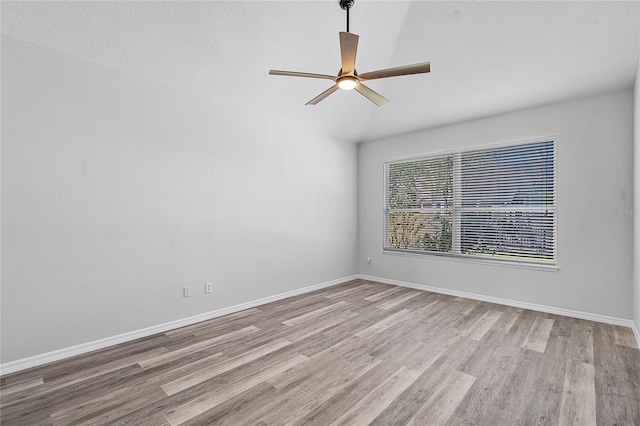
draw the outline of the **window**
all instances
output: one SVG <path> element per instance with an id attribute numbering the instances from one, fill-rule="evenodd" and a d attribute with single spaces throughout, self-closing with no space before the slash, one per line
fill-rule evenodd
<path id="1" fill-rule="evenodd" d="M 470 150 L 385 163 L 385 204 L 384 208 L 385 222 L 384 250 L 389 251 L 439 255 L 546 266 L 556 266 L 556 248 L 556 161 L 554 140 L 531 141 L 488 148 Z"/>

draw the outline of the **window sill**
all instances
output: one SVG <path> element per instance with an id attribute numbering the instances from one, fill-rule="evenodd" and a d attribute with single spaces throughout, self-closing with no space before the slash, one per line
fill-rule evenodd
<path id="1" fill-rule="evenodd" d="M 545 265 L 522 262 L 515 262 L 474 258 L 476 257 L 456 256 L 447 254 L 421 253 L 404 251 L 388 250 L 383 249 L 382 254 L 386 255 L 418 258 L 432 260 L 441 260 L 475 264 L 489 265 L 503 267 L 534 270 L 550 272 L 557 272 L 561 269 L 556 265 Z"/>

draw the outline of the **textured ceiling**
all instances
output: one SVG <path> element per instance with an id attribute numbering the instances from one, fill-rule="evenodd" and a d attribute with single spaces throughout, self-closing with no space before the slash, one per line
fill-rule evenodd
<path id="1" fill-rule="evenodd" d="M 2 2 L 2 33 L 83 59 L 298 124 L 348 141 L 361 142 L 438 126 L 633 87 L 640 49 L 640 2 L 526 1 L 500 2 L 378 1 L 357 0 L 351 12 L 350 31 L 360 35 L 356 68 L 363 72 L 430 60 L 432 73 L 371 81 L 368 85 L 392 101 L 380 109 L 356 92 L 338 91 L 315 107 L 303 105 L 330 86 L 330 81 L 267 75 L 269 68 L 335 74 L 340 67 L 338 31 L 345 31 L 345 14 L 335 1 L 320 1 L 114 2 Z"/>

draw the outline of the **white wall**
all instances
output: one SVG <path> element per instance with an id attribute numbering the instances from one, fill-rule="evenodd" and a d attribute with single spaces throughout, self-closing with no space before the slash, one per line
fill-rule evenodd
<path id="1" fill-rule="evenodd" d="M 637 330 L 640 330 L 640 60 L 638 66 L 634 89 L 634 211 L 634 224 L 633 239 L 634 243 L 633 256 L 633 266 L 634 272 L 633 276 L 634 308 L 634 320 Z"/>
<path id="2" fill-rule="evenodd" d="M 474 121 L 363 144 L 359 149 L 359 273 L 367 275 L 530 303 L 628 319 L 632 318 L 632 219 L 630 215 L 608 217 L 606 211 L 629 211 L 633 206 L 632 170 L 633 126 L 633 100 L 631 90 L 597 97 Z M 558 237 L 559 271 L 553 272 L 471 263 L 459 261 L 382 254 L 383 226 L 383 162 L 395 158 L 497 143 L 558 135 L 558 162 L 559 232 Z M 366 257 L 372 257 L 371 265 L 365 264 Z"/>
<path id="3" fill-rule="evenodd" d="M 122 73 L 2 36 L 2 284 L 1 301 L 2 363 L 158 324 L 355 274 L 357 245 L 357 146 Z M 194 297 L 182 299 L 182 286 L 193 286 Z M 214 281 L 214 294 L 203 295 L 204 282 Z"/>

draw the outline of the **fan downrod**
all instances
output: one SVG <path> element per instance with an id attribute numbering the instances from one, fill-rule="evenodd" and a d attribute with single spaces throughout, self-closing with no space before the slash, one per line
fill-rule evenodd
<path id="1" fill-rule="evenodd" d="M 346 32 L 349 32 L 349 10 L 353 7 L 355 0 L 340 0 L 340 7 L 344 10 L 346 11 Z"/>

